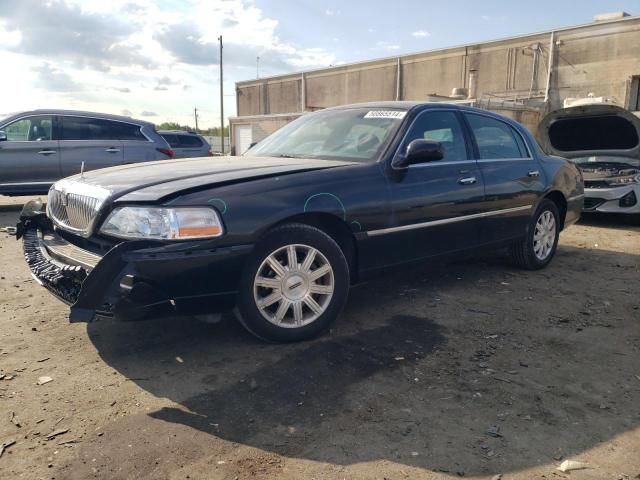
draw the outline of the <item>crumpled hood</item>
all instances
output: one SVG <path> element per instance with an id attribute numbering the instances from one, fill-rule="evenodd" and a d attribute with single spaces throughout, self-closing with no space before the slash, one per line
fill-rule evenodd
<path id="1" fill-rule="evenodd" d="M 318 169 L 323 169 L 351 165 L 352 162 L 311 159 L 260 157 L 205 157 L 176 160 L 169 160 L 132 164 L 91 171 L 83 174 L 70 177 L 65 181 L 81 182 L 87 186 L 110 191 L 111 201 L 119 198 L 129 201 L 153 201 L 176 192 L 194 187 L 233 183 L 252 179 Z"/>
<path id="2" fill-rule="evenodd" d="M 599 156 L 613 156 L 640 159 L 640 119 L 629 111 L 616 105 L 600 104 L 590 104 L 556 110 L 546 115 L 539 124 L 538 131 L 542 149 L 548 154 L 568 158 Z"/>

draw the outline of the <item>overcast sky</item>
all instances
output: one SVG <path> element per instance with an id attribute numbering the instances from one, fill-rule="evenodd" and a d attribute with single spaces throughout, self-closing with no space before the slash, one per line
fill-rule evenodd
<path id="1" fill-rule="evenodd" d="M 217 37 L 222 33 L 225 43 L 225 114 L 235 115 L 234 82 L 256 78 L 256 57 L 260 56 L 260 76 L 265 76 L 437 48 L 590 22 L 595 13 L 623 10 L 640 15 L 640 0 L 538 0 L 530 2 L 506 1 L 353 0 L 349 1 L 270 0 L 0 0 L 0 114 L 35 108 L 75 108 L 143 117 L 157 123 L 167 120 L 193 124 L 193 106 L 200 109 L 200 127 L 219 125 L 218 52 Z"/>

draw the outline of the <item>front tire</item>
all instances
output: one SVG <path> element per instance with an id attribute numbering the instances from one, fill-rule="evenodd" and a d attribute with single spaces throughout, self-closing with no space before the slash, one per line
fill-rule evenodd
<path id="1" fill-rule="evenodd" d="M 346 301 L 350 282 L 348 264 L 343 252 L 335 241 L 323 231 L 305 224 L 288 224 L 277 228 L 268 233 L 256 247 L 243 272 L 238 298 L 238 318 L 248 331 L 262 339 L 279 342 L 292 342 L 312 338 L 325 331 L 340 313 Z"/>
<path id="2" fill-rule="evenodd" d="M 529 270 L 536 270 L 541 269 L 550 263 L 557 249 L 560 229 L 560 218 L 558 209 L 555 203 L 548 199 L 543 199 L 531 220 L 525 238 L 510 247 L 510 255 L 513 262 L 518 267 Z"/>

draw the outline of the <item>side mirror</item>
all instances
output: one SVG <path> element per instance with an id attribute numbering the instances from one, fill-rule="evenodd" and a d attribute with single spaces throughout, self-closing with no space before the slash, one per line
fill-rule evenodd
<path id="1" fill-rule="evenodd" d="M 7 141 L 7 137 L 6 132 L 0 130 L 0 141 Z"/>
<path id="2" fill-rule="evenodd" d="M 441 143 L 437 142 L 420 139 L 416 139 L 409 143 L 404 154 L 398 158 L 394 164 L 394 167 L 399 168 L 407 168 L 409 165 L 441 160 L 444 156 L 444 150 Z"/>

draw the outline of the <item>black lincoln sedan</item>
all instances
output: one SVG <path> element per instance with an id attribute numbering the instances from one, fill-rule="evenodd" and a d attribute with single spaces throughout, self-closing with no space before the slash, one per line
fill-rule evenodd
<path id="1" fill-rule="evenodd" d="M 243 157 L 201 158 L 129 165 L 88 172 L 61 180 L 51 187 L 46 206 L 37 201 L 25 205 L 17 231 L 23 239 L 26 260 L 38 282 L 71 306 L 70 321 L 90 321 L 106 315 L 130 321 L 164 313 L 204 315 L 233 309 L 244 326 L 258 337 L 278 342 L 307 339 L 325 330 L 344 307 L 350 286 L 385 268 L 483 247 L 508 247 L 514 264 L 526 269 L 543 269 L 554 256 L 560 231 L 578 219 L 583 206 L 583 180 L 577 167 L 562 158 L 545 156 L 527 130 L 513 120 L 485 111 L 453 105 L 409 102 L 383 102 L 338 107 L 304 115 L 251 148 Z"/>

